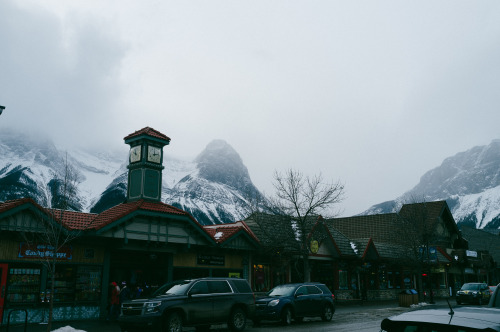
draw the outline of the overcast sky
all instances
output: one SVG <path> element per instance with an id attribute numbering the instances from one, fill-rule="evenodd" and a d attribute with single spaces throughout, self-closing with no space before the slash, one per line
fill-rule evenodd
<path id="1" fill-rule="evenodd" d="M 293 168 L 309 175 L 322 173 L 326 180 L 344 182 L 347 197 L 340 207 L 345 217 L 359 213 L 374 204 L 393 199 L 414 187 L 425 172 L 440 165 L 445 158 L 500 137 L 500 1 L 435 1 L 268 0 L 258 1 L 180 1 L 2 0 L 0 4 L 0 104 L 7 107 L 0 119 L 0 128 L 11 127 L 49 132 L 58 144 L 100 146 L 106 149 L 125 148 L 123 137 L 146 126 L 155 128 L 173 139 L 165 152 L 174 156 L 195 157 L 212 139 L 224 139 L 240 154 L 254 183 L 262 191 L 270 195 L 273 172 Z"/>

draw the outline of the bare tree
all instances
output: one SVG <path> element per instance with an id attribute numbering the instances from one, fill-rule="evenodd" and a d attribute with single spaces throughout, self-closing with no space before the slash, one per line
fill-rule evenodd
<path id="1" fill-rule="evenodd" d="M 310 281 L 310 270 L 308 258 L 310 251 L 310 246 L 307 240 L 308 235 L 320 214 L 328 214 L 332 217 L 334 216 L 333 207 L 344 199 L 344 185 L 339 182 L 325 182 L 321 174 L 311 177 L 305 176 L 300 172 L 289 168 L 285 173 L 275 172 L 273 184 L 275 189 L 275 194 L 270 200 L 274 211 L 279 211 L 285 216 L 290 217 L 291 227 L 282 230 L 287 238 L 287 242 L 294 246 L 295 252 L 299 254 L 303 261 L 303 274 L 304 281 Z"/>
<path id="2" fill-rule="evenodd" d="M 58 262 L 64 254 L 63 250 L 68 244 L 81 235 L 83 228 L 76 230 L 71 229 L 68 225 L 68 220 L 70 211 L 67 210 L 76 193 L 78 179 L 76 171 L 68 164 L 66 156 L 63 174 L 59 177 L 53 180 L 52 191 L 53 196 L 52 201 L 57 207 L 42 209 L 35 217 L 40 225 L 35 231 L 23 232 L 22 235 L 28 246 L 32 251 L 36 253 L 35 258 L 39 260 L 47 269 L 48 275 L 50 281 L 49 288 L 45 290 L 46 297 L 45 298 L 48 303 L 49 309 L 47 327 L 47 332 L 51 330 L 53 318 L 54 300 L 56 296 L 55 292 L 55 285 L 56 267 Z"/>

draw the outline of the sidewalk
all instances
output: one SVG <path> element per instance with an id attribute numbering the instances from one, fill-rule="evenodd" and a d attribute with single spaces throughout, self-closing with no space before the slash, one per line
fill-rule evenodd
<path id="1" fill-rule="evenodd" d="M 88 332 L 121 332 L 120 328 L 116 322 L 107 322 L 103 320 L 90 320 L 86 321 L 75 321 L 55 322 L 52 324 L 51 331 L 59 330 L 57 332 L 74 332 L 73 329 L 80 330 Z M 29 332 L 46 332 L 47 326 L 46 324 L 28 324 L 26 331 Z M 25 331 L 25 325 L 17 325 L 15 326 L 10 326 L 8 332 L 21 332 Z M 7 331 L 7 327 L 2 325 L 2 327 L 0 327 L 0 331 L 3 332 Z M 69 328 L 65 329 L 63 328 L 68 326 L 74 328 L 72 329 Z"/>
<path id="2" fill-rule="evenodd" d="M 120 328 L 116 322 L 107 322 L 104 320 L 91 320 L 87 321 L 76 321 L 54 322 L 52 325 L 51 331 L 60 330 L 56 332 L 75 332 L 73 329 L 90 332 L 121 332 Z M 390 300 L 386 301 L 366 301 L 340 302 L 336 304 L 336 310 L 335 315 L 341 315 L 362 310 L 366 310 L 390 308 L 400 308 L 403 310 L 411 310 L 414 308 L 402 307 L 398 307 L 398 301 Z M 26 332 L 46 332 L 47 324 L 28 324 Z M 24 325 L 9 326 L 9 332 L 25 332 Z M 435 305 L 442 306 L 447 305 L 446 299 L 436 299 Z M 0 328 L 0 332 L 6 332 L 7 328 L 4 324 Z M 185 331 L 194 331 L 194 328 L 185 328 Z M 251 327 L 253 323 L 249 322 L 249 327 Z M 72 328 L 64 329 L 63 328 L 68 326 Z M 455 302 L 449 302 L 454 306 Z"/>

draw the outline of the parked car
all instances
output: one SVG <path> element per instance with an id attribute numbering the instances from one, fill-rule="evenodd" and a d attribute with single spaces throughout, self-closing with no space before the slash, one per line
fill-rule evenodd
<path id="1" fill-rule="evenodd" d="M 325 284 L 317 283 L 295 283 L 293 284 L 285 284 L 277 286 L 269 291 L 264 297 L 257 298 L 256 303 L 256 311 L 254 321 L 257 325 L 262 320 L 276 320 L 280 321 L 285 325 L 291 324 L 292 320 L 298 321 L 302 321 L 304 317 L 320 317 L 324 321 L 330 321 L 335 311 L 335 307 L 334 296 Z"/>
<path id="2" fill-rule="evenodd" d="M 488 307 L 495 308 L 499 308 L 500 310 L 500 284 L 498 284 L 495 288 L 494 292 L 491 296 L 490 301 L 488 305 Z"/>
<path id="3" fill-rule="evenodd" d="M 490 290 L 490 295 L 491 295 L 495 292 L 495 288 L 496 290 L 497 286 L 488 286 Z"/>
<path id="4" fill-rule="evenodd" d="M 202 278 L 190 280 L 183 280 L 161 286 L 149 299 L 137 299 L 125 302 L 121 306 L 121 314 L 117 320 L 122 331 L 141 330 L 149 328 L 159 331 L 180 332 L 184 326 L 194 326 L 198 330 L 208 330 L 212 324 L 227 323 L 230 330 L 237 331 L 244 330 L 248 318 L 252 319 L 255 311 L 255 297 L 247 281 L 243 279 L 231 278 Z"/>
<path id="5" fill-rule="evenodd" d="M 468 303 L 476 303 L 480 305 L 488 303 L 490 299 L 491 293 L 490 295 L 490 290 L 486 284 L 482 283 L 465 283 L 461 288 L 456 294 L 456 300 L 457 304 Z"/>
<path id="6" fill-rule="evenodd" d="M 464 331 L 465 332 L 488 331 L 500 331 L 500 310 L 495 308 L 473 307 L 461 307 L 455 308 L 441 307 L 437 307 L 433 309 L 426 309 L 410 311 L 399 315 L 383 319 L 381 323 L 381 331 L 391 332 L 414 331 L 456 332 Z"/>

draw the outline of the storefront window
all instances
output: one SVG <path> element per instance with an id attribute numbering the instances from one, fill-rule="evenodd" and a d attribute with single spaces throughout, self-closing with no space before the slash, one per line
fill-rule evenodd
<path id="1" fill-rule="evenodd" d="M 33 304 L 37 303 L 40 289 L 40 268 L 10 268 L 7 283 L 7 294 L 6 298 L 9 303 L 14 305 L 17 304 Z"/>
<path id="2" fill-rule="evenodd" d="M 387 284 L 389 289 L 392 289 L 397 288 L 397 289 L 401 288 L 401 276 L 400 272 L 394 271 L 388 271 L 387 276 Z"/>
<path id="3" fill-rule="evenodd" d="M 270 289 L 270 270 L 268 265 L 257 264 L 259 265 L 253 265 L 253 279 L 254 291 L 260 292 L 267 291 Z"/>
<path id="4" fill-rule="evenodd" d="M 438 282 L 438 287 L 441 289 L 446 289 L 446 284 L 445 273 L 438 273 L 440 274 L 436 274 L 437 284 Z"/>
<path id="5" fill-rule="evenodd" d="M 76 279 L 75 300 L 78 302 L 94 302 L 99 301 L 100 297 L 101 289 L 101 268 L 97 266 L 79 266 L 77 269 Z"/>
<path id="6" fill-rule="evenodd" d="M 54 294 L 51 294 L 51 288 L 52 282 L 50 272 L 47 278 L 45 294 L 48 301 L 52 300 L 56 303 L 81 302 L 95 302 L 100 301 L 102 272 L 101 267 L 97 266 L 56 266 L 56 272 L 54 278 Z"/>
<path id="7" fill-rule="evenodd" d="M 412 276 L 411 272 L 407 271 L 404 271 L 403 276 L 403 281 L 405 289 L 410 289 L 415 288 L 413 283 L 412 280 Z"/>
<path id="8" fill-rule="evenodd" d="M 387 289 L 388 287 L 388 273 L 385 269 L 385 267 L 382 267 L 383 271 L 382 269 L 379 273 L 379 285 L 380 289 Z"/>
<path id="9" fill-rule="evenodd" d="M 348 271 L 343 270 L 339 270 L 339 289 L 341 290 L 345 290 L 349 289 L 348 276 Z"/>
<path id="10" fill-rule="evenodd" d="M 75 293 L 75 277 L 76 267 L 70 267 L 56 266 L 56 271 L 54 277 L 54 294 L 51 294 L 52 277 L 49 273 L 47 280 L 46 287 L 46 295 L 49 301 L 51 300 L 55 303 L 62 302 L 73 302 Z"/>
<path id="11" fill-rule="evenodd" d="M 369 274 L 368 281 L 368 289 L 371 290 L 376 290 L 377 288 L 377 276 L 376 272 L 372 272 Z"/>

